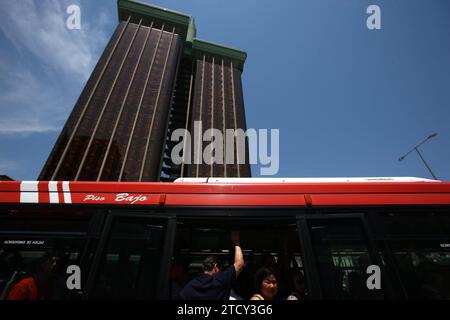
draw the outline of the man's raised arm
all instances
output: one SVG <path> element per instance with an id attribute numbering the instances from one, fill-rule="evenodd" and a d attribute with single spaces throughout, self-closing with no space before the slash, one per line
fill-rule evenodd
<path id="1" fill-rule="evenodd" d="M 239 275 L 242 270 L 244 266 L 244 260 L 242 251 L 240 247 L 240 235 L 239 231 L 231 231 L 231 240 L 233 243 L 235 250 L 234 262 L 234 266 L 236 274 L 236 278 Z"/>

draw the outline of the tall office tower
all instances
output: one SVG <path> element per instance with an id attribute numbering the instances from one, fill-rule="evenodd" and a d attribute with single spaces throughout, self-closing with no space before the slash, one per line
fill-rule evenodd
<path id="1" fill-rule="evenodd" d="M 171 141 L 172 133 L 177 129 L 187 129 L 191 134 L 191 153 L 195 149 L 194 128 L 198 120 L 202 122 L 202 134 L 210 128 L 216 128 L 225 133 L 225 129 L 246 129 L 241 79 L 241 75 L 246 57 L 246 52 L 196 39 L 195 21 L 191 16 L 150 5 L 128 0 L 118 0 L 119 23 L 88 81 L 64 127 L 40 175 L 38 180 L 123 181 L 172 181 L 179 177 L 250 177 L 247 141 L 244 142 L 244 156 L 236 138 L 231 145 L 235 156 L 232 164 L 208 163 L 202 156 L 200 163 L 188 155 L 187 137 L 183 137 L 183 141 Z M 171 157 L 172 149 L 180 143 L 184 144 L 181 163 L 174 163 Z M 200 151 L 205 148 L 209 142 L 200 140 Z M 238 157 L 245 159 L 245 163 L 237 164 Z"/>

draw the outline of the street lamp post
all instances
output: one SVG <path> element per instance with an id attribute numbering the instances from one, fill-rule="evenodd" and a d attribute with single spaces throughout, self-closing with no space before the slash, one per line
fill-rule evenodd
<path id="1" fill-rule="evenodd" d="M 411 152 L 416 151 L 435 180 L 437 180 L 437 178 L 429 166 L 420 152 L 418 148 L 420 146 L 430 139 L 436 137 L 437 135 L 438 134 L 434 133 L 430 135 L 424 140 L 415 146 L 408 152 L 404 155 L 399 158 L 399 162 L 400 161 L 404 160 L 406 156 L 408 156 Z"/>

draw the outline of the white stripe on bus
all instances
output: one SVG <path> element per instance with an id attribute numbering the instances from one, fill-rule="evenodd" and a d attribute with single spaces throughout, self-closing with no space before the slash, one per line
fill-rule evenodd
<path id="1" fill-rule="evenodd" d="M 50 203 L 59 203 L 58 188 L 57 183 L 59 182 L 55 181 L 50 181 L 49 184 L 49 193 Z"/>
<path id="2" fill-rule="evenodd" d="M 63 185 L 62 183 L 63 188 L 64 202 L 67 203 L 72 203 L 71 198 L 71 196 L 69 186 L 69 181 L 63 181 Z"/>
<path id="3" fill-rule="evenodd" d="M 20 202 L 23 203 L 38 203 L 39 198 L 38 189 L 38 181 L 22 181 L 20 185 Z"/>

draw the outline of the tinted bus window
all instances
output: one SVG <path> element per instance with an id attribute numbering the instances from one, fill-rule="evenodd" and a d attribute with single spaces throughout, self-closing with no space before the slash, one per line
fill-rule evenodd
<path id="1" fill-rule="evenodd" d="M 66 270 L 69 265 L 80 265 L 81 258 L 85 245 L 85 239 L 66 237 L 54 237 L 34 235 L 0 235 L 0 290 L 2 299 L 26 300 L 43 299 L 66 299 L 70 293 L 66 283 L 67 277 Z M 33 282 L 37 290 L 36 296 L 27 291 L 29 288 L 23 286 L 24 281 L 31 281 Z M 52 263 L 50 264 L 45 261 L 44 256 Z"/>
<path id="2" fill-rule="evenodd" d="M 368 276 L 366 272 L 367 267 L 374 264 L 373 258 L 368 245 L 364 230 L 360 221 L 356 219 L 312 219 L 308 221 L 313 248 L 315 255 L 320 278 L 320 283 L 324 298 L 329 299 L 353 299 L 351 300 L 379 299 L 383 297 L 381 290 L 369 290 L 366 284 Z"/>
<path id="3" fill-rule="evenodd" d="M 389 212 L 372 214 L 371 218 L 379 245 L 386 260 L 390 259 L 392 272 L 397 277 L 396 288 L 400 297 L 411 299 L 450 299 L 450 215 L 444 210 L 425 209 L 421 212 L 416 209 L 414 213 L 408 212 Z"/>
<path id="4" fill-rule="evenodd" d="M 164 222 L 159 220 L 135 218 L 117 218 L 113 221 L 106 248 L 102 255 L 101 260 L 95 280 L 93 291 L 90 295 L 90 298 L 99 299 L 154 299 L 156 296 L 157 283 L 160 271 L 161 257 L 165 227 Z"/>
<path id="5" fill-rule="evenodd" d="M 13 298 L 18 299 L 54 299 L 81 298 L 81 291 L 77 290 L 70 291 L 66 286 L 67 275 L 66 270 L 69 265 L 76 265 L 82 267 L 82 261 L 86 250 L 86 246 L 89 241 L 87 235 L 93 211 L 89 210 L 51 208 L 26 207 L 13 209 L 3 206 L 0 210 L 0 294 L 3 299 Z M 24 291 L 23 295 L 14 294 L 25 280 L 34 285 L 36 295 L 28 295 L 29 291 Z M 54 261 L 51 266 L 45 263 L 45 259 Z"/>
<path id="6" fill-rule="evenodd" d="M 450 240 L 443 243 L 438 241 L 411 240 L 407 241 L 391 241 L 389 246 L 398 269 L 398 273 L 404 290 L 409 299 L 424 299 L 428 300 L 443 299 L 450 299 Z"/>

